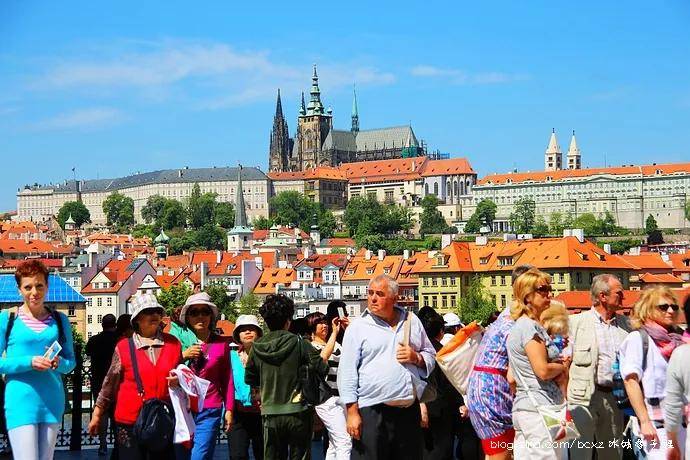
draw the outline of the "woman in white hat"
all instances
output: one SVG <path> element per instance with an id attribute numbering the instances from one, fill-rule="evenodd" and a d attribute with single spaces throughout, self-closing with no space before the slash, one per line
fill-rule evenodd
<path id="1" fill-rule="evenodd" d="M 116 424 L 116 437 L 120 458 L 131 460 L 151 458 L 175 458 L 172 442 L 161 451 L 153 452 L 138 443 L 133 434 L 133 428 L 145 400 L 156 398 L 170 403 L 168 386 L 177 384 L 177 377 L 170 377 L 170 371 L 176 368 L 182 359 L 180 342 L 173 336 L 161 331 L 161 322 L 164 310 L 153 294 L 144 294 L 133 297 L 130 307 L 132 311 L 131 320 L 134 332 L 131 338 L 120 340 L 116 347 L 112 362 L 99 393 L 89 426 L 87 431 L 93 436 L 97 435 L 103 415 L 108 413 L 109 406 L 115 405 L 114 416 Z M 143 389 L 143 397 L 138 390 L 133 367 L 132 353 L 135 359 Z"/>
<path id="2" fill-rule="evenodd" d="M 211 382 L 204 400 L 203 410 L 193 416 L 196 428 L 191 452 L 181 445 L 177 445 L 177 459 L 191 458 L 193 460 L 209 460 L 213 458 L 221 419 L 224 417 L 224 430 L 229 433 L 232 423 L 232 415 L 234 403 L 234 387 L 230 361 L 229 338 L 223 337 L 215 333 L 215 325 L 218 315 L 218 309 L 205 291 L 189 296 L 180 313 L 180 322 L 196 335 L 197 343 L 188 353 L 190 358 L 189 366 L 196 375 Z"/>
<path id="3" fill-rule="evenodd" d="M 263 335 L 256 315 L 241 315 L 237 318 L 233 335 L 233 339 L 240 349 L 231 351 L 231 358 L 235 389 L 235 408 L 232 428 L 228 438 L 230 455 L 230 460 L 249 460 L 249 448 L 251 444 L 255 460 L 263 460 L 263 430 L 260 409 L 260 400 L 258 391 L 253 391 L 245 382 L 244 376 L 247 360 L 254 341 Z"/>

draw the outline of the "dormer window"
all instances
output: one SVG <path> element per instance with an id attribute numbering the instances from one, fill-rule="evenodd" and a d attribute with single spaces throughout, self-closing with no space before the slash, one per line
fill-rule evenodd
<path id="1" fill-rule="evenodd" d="M 488 264 L 489 258 L 490 257 L 480 257 L 480 259 L 479 260 L 482 265 Z"/>
<path id="2" fill-rule="evenodd" d="M 373 268 L 367 268 L 366 273 L 369 275 L 373 274 L 374 270 Z"/>
<path id="3" fill-rule="evenodd" d="M 354 269 L 348 269 L 347 272 L 348 275 L 354 275 L 354 271 L 355 273 Z"/>
<path id="4" fill-rule="evenodd" d="M 389 274 L 391 271 L 392 270 L 388 267 L 386 267 L 383 269 L 383 273 L 385 274 Z"/>
<path id="5" fill-rule="evenodd" d="M 505 266 L 512 265 L 514 264 L 513 257 L 511 256 L 505 256 L 503 257 L 498 257 L 498 265 L 501 266 Z"/>

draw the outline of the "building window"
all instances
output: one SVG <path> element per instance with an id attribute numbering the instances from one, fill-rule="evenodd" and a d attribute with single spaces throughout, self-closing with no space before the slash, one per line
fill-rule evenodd
<path id="1" fill-rule="evenodd" d="M 492 275 L 491 278 L 491 286 L 496 286 L 496 276 Z"/>
<path id="2" fill-rule="evenodd" d="M 432 282 L 432 286 L 437 286 L 437 280 L 434 276 L 431 280 Z"/>
<path id="3" fill-rule="evenodd" d="M 443 294 L 441 302 L 441 307 L 445 309 L 447 308 L 447 296 Z"/>
<path id="4" fill-rule="evenodd" d="M 452 309 L 454 309 L 456 306 L 456 295 L 455 297 L 454 295 L 450 297 L 450 304 Z"/>
<path id="5" fill-rule="evenodd" d="M 499 277 L 501 278 L 501 286 L 506 286 L 506 282 L 507 276 L 503 276 Z"/>
<path id="6" fill-rule="evenodd" d="M 69 305 L 68 308 L 68 316 L 75 316 L 75 306 L 73 305 Z"/>
<path id="7" fill-rule="evenodd" d="M 442 287 L 443 286 L 447 286 L 447 280 L 444 276 L 444 278 L 441 278 Z"/>
<path id="8" fill-rule="evenodd" d="M 88 332 L 87 337 L 88 335 L 89 340 L 91 338 L 93 334 L 92 332 Z"/>
<path id="9" fill-rule="evenodd" d="M 102 307 L 102 299 L 103 301 L 102 297 L 98 297 L 97 300 L 97 307 Z M 100 323 L 100 320 L 99 321 Z"/>
<path id="10" fill-rule="evenodd" d="M 112 297 L 109 297 L 106 299 L 106 303 L 107 307 L 112 307 L 113 301 Z"/>
<path id="11" fill-rule="evenodd" d="M 103 315 L 97 315 L 97 320 L 98 324 L 101 324 L 102 322 Z"/>
<path id="12" fill-rule="evenodd" d="M 429 305 L 429 297 L 427 296 L 423 296 L 423 303 L 425 307 L 428 307 Z"/>
<path id="13" fill-rule="evenodd" d="M 434 183 L 434 195 L 438 196 L 438 183 Z"/>
<path id="14" fill-rule="evenodd" d="M 436 309 L 437 307 L 437 298 L 438 297 L 434 296 L 432 298 L 432 308 Z"/>
<path id="15" fill-rule="evenodd" d="M 93 320 L 92 315 L 87 315 L 87 324 L 92 324 Z"/>
<path id="16" fill-rule="evenodd" d="M 502 307 L 506 307 L 506 296 L 507 295 L 503 294 L 501 296 L 501 305 Z"/>

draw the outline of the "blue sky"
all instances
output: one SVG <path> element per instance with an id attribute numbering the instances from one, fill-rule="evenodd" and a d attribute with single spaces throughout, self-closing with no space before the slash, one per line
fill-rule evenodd
<path id="1" fill-rule="evenodd" d="M 365 129 L 411 123 L 418 137 L 432 149 L 468 158 L 480 175 L 514 169 L 533 170 L 543 168 L 543 154 L 552 128 L 556 129 L 562 149 L 567 150 L 571 129 L 576 129 L 584 166 L 690 161 L 690 3 L 684 0 L 647 2 L 554 1 L 418 2 L 245 2 L 119 1 L 110 3 L 87 1 L 42 2 L 5 0 L 0 3 L 0 147 L 5 174 L 0 182 L 0 211 L 16 208 L 16 189 L 27 183 L 59 182 L 72 177 L 71 167 L 76 166 L 78 178 L 116 177 L 134 172 L 166 168 L 245 164 L 265 168 L 277 87 L 281 89 L 290 131 L 294 134 L 300 90 L 309 90 L 312 63 L 318 64 L 323 104 L 333 106 L 335 127 L 349 127 L 353 82 L 357 85 L 361 128 Z"/>

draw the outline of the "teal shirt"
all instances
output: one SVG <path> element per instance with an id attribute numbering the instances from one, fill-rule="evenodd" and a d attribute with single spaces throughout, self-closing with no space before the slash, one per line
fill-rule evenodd
<path id="1" fill-rule="evenodd" d="M 47 348 L 59 338 L 58 325 L 54 322 L 38 334 L 28 328 L 20 318 L 16 317 L 7 344 L 5 338 L 9 317 L 9 311 L 5 310 L 0 313 L 0 374 L 6 374 L 5 412 L 8 430 L 25 425 L 44 423 L 61 423 L 65 407 L 65 398 L 62 376 L 72 371 L 76 365 L 70 321 L 63 313 L 59 313 L 59 317 L 62 322 L 65 339 L 57 368 L 44 371 L 37 371 L 32 368 L 31 363 L 34 356 L 43 356 Z"/>
<path id="2" fill-rule="evenodd" d="M 178 339 L 181 343 L 183 352 L 190 347 L 195 344 L 199 342 L 199 340 L 194 332 L 190 329 L 186 327 L 181 326 L 174 322 L 171 322 L 171 325 L 169 333 Z"/>

